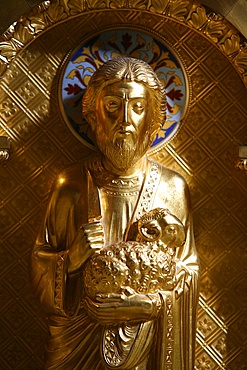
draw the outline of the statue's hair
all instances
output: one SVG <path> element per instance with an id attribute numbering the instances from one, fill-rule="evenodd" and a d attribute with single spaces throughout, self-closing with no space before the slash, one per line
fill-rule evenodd
<path id="1" fill-rule="evenodd" d="M 111 84 L 122 80 L 124 81 L 141 83 L 152 91 L 151 98 L 153 109 L 153 114 L 152 131 L 157 132 L 159 128 L 163 126 L 166 118 L 166 95 L 164 87 L 151 67 L 147 63 L 142 60 L 128 57 L 122 57 L 110 60 L 101 66 L 91 77 L 82 102 L 82 111 L 84 116 L 88 121 L 91 126 L 91 116 L 95 116 L 96 100 L 99 93 L 104 87 Z"/>

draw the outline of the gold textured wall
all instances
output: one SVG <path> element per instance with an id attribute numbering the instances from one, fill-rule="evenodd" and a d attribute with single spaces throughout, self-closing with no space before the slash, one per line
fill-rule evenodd
<path id="1" fill-rule="evenodd" d="M 235 369 L 247 369 L 247 325 L 246 321 L 247 293 L 246 273 L 247 255 L 247 172 L 237 171 L 235 167 L 239 145 L 247 144 L 247 54 L 242 37 L 220 16 L 208 14 L 204 8 L 191 1 L 132 1 L 131 5 L 125 1 L 86 1 L 72 0 L 39 7 L 0 40 L 2 52 L 6 57 L 0 66 L 3 77 L 0 83 L 0 135 L 8 135 L 12 140 L 10 160 L 0 161 L 0 369 L 42 369 L 45 335 L 46 337 L 45 316 L 31 292 L 28 273 L 29 254 L 45 211 L 48 194 L 56 174 L 73 161 L 84 158 L 91 154 L 71 133 L 62 119 L 58 102 L 58 85 L 61 64 L 68 52 L 85 39 L 106 29 L 123 28 L 136 28 L 165 39 L 179 54 L 185 63 L 190 83 L 190 94 L 189 111 L 177 136 L 164 148 L 152 156 L 164 164 L 180 172 L 189 183 L 194 211 L 195 236 L 201 262 L 201 285 L 198 309 L 198 321 L 196 364 L 198 370 Z"/>

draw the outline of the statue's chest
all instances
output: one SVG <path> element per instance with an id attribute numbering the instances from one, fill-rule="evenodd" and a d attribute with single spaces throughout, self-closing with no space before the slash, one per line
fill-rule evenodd
<path id="1" fill-rule="evenodd" d="M 114 189 L 105 188 L 101 188 L 99 192 L 100 196 L 102 220 L 105 236 L 105 245 L 107 245 L 121 241 L 124 239 L 124 235 L 131 221 L 138 199 L 139 195 L 139 191 L 132 192 L 128 192 L 124 191 L 118 192 L 114 191 Z"/>

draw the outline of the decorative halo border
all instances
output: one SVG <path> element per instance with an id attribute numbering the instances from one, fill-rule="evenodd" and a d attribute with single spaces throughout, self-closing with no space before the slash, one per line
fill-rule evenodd
<path id="1" fill-rule="evenodd" d="M 170 140 L 172 139 L 179 129 L 183 118 L 188 107 L 189 95 L 189 86 L 187 76 L 181 60 L 172 48 L 167 45 L 164 40 L 160 41 L 151 35 L 139 30 L 129 29 L 117 29 L 104 32 L 93 37 L 89 40 L 76 47 L 67 58 L 60 77 L 59 90 L 60 107 L 63 118 L 73 135 L 86 146 L 93 150 L 96 149 L 90 127 L 82 115 L 81 108 L 81 101 L 89 80 L 98 67 L 108 60 L 124 55 L 143 60 L 150 64 L 158 76 L 165 88 L 167 96 L 167 119 L 164 127 L 160 130 L 150 148 L 149 152 L 157 151 Z"/>

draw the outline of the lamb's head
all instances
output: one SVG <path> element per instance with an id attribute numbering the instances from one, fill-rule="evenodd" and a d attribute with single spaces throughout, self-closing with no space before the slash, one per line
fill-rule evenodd
<path id="1" fill-rule="evenodd" d="M 161 208 L 157 208 L 143 215 L 138 222 L 138 229 L 139 235 L 138 240 L 148 241 L 153 242 L 159 240 L 167 246 L 172 248 L 182 246 L 185 240 L 185 230 L 183 225 L 181 221 L 175 216 L 170 213 L 169 210 Z"/>

